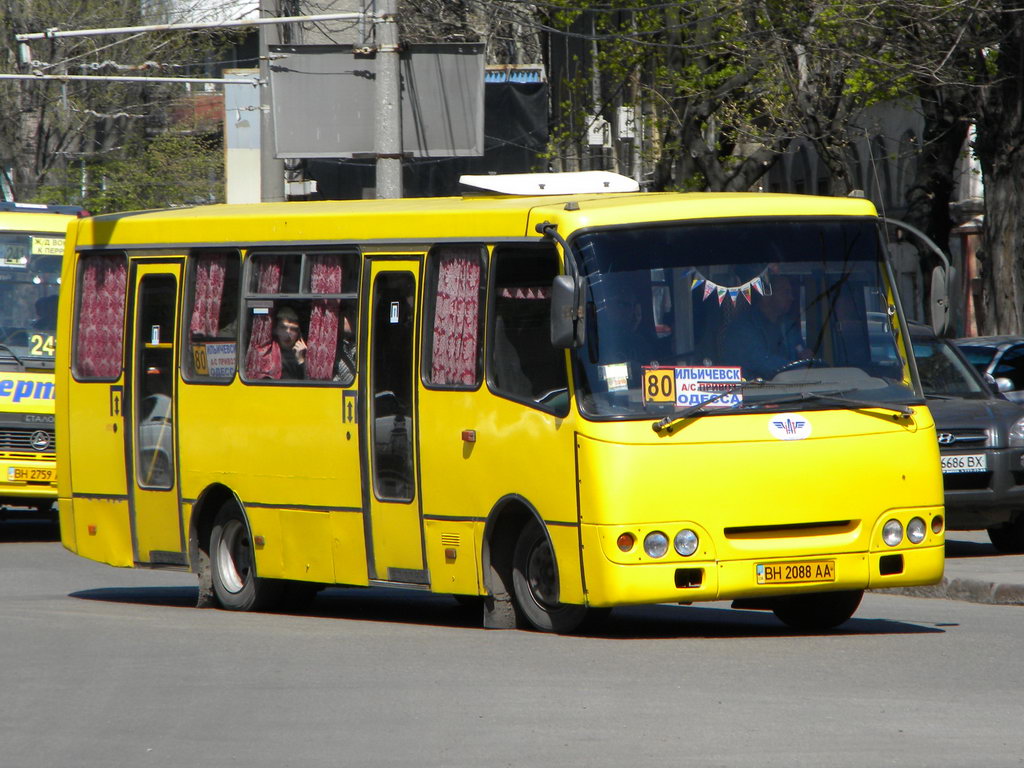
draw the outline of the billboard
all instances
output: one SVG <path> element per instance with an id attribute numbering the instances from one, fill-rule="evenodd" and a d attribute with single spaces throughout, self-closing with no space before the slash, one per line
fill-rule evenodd
<path id="1" fill-rule="evenodd" d="M 270 90 L 275 129 L 275 155 L 280 158 L 346 158 L 375 156 L 376 56 L 352 45 L 308 46 L 281 45 L 270 47 Z M 405 46 L 400 55 L 402 131 L 403 153 L 411 157 L 479 156 L 483 154 L 484 44 L 422 44 Z"/>

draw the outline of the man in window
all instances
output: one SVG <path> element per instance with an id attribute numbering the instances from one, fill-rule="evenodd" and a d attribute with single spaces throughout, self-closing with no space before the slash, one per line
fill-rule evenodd
<path id="1" fill-rule="evenodd" d="M 290 306 L 282 306 L 276 312 L 275 341 L 280 353 L 280 371 L 279 378 L 286 379 L 303 379 L 307 346 L 303 337 L 297 313 Z"/>

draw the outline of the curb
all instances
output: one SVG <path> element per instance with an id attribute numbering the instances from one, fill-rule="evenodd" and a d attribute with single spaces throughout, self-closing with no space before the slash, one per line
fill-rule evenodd
<path id="1" fill-rule="evenodd" d="M 939 598 L 995 605 L 1024 605 L 1024 585 L 996 583 L 982 580 L 957 578 L 949 579 L 944 577 L 938 584 L 927 586 L 879 589 L 874 591 L 881 593 L 898 594 L 914 597 Z"/>

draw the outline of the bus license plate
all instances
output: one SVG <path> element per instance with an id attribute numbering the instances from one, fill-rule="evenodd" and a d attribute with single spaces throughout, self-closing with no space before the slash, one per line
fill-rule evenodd
<path id="1" fill-rule="evenodd" d="M 53 482 L 55 471 L 51 469 L 8 467 L 8 481 Z"/>
<path id="2" fill-rule="evenodd" d="M 826 560 L 824 561 L 799 561 L 779 563 L 756 564 L 756 575 L 758 584 L 788 584 L 814 582 L 835 582 L 835 560 Z"/>
<path id="3" fill-rule="evenodd" d="M 983 472 L 987 471 L 987 458 L 985 454 L 975 454 L 973 455 L 947 455 L 941 456 L 941 462 L 942 472 L 948 474 L 960 473 Z"/>

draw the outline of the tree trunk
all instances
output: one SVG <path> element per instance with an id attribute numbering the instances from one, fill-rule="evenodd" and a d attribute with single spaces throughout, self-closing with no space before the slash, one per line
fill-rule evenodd
<path id="1" fill-rule="evenodd" d="M 982 296 L 977 320 L 980 334 L 1021 334 L 1023 329 L 1021 308 L 1024 297 L 1022 286 L 1021 264 L 1024 251 L 1024 225 L 1020 213 L 1024 206 L 1024 163 L 998 162 L 991 165 L 982 160 L 985 183 L 984 243 L 982 253 Z"/>
<path id="2" fill-rule="evenodd" d="M 1001 16 L 1004 33 L 998 51 L 995 75 L 981 91 L 977 132 L 976 150 L 982 166 L 985 188 L 984 243 L 982 257 L 982 295 L 978 322 L 979 332 L 983 334 L 999 333 L 1020 334 L 1024 328 L 1021 309 L 1024 302 L 1024 282 L 1022 278 L 1022 257 L 1024 253 L 1024 220 L 1020 213 L 1024 206 L 1024 159 L 1020 139 L 1024 130 L 1024 14 L 1014 11 L 1015 0 L 1005 0 Z"/>

